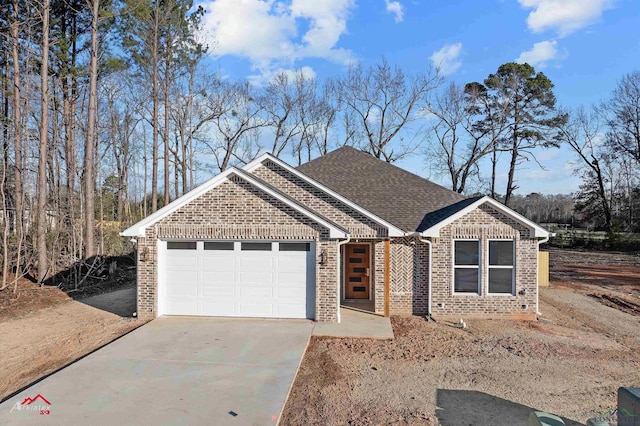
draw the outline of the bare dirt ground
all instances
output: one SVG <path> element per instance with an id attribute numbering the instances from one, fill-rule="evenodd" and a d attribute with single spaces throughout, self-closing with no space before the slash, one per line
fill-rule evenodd
<path id="1" fill-rule="evenodd" d="M 590 295 L 597 294 L 632 300 L 640 282 L 631 279 L 623 285 L 616 284 L 617 268 L 606 274 L 607 268 L 585 269 L 589 274 L 567 277 L 565 281 L 558 281 L 557 270 L 574 273 L 570 266 L 589 260 L 600 266 L 609 265 L 596 255 L 564 253 L 557 257 L 552 252 L 552 286 L 541 290 L 539 306 L 545 321 L 467 320 L 468 328 L 463 330 L 444 322 L 430 323 L 419 317 L 391 317 L 395 335 L 393 342 L 361 339 L 313 338 L 300 368 L 282 417 L 282 424 L 423 425 L 525 425 L 527 417 L 535 408 L 562 416 L 567 425 L 584 424 L 588 419 L 615 407 L 618 386 L 640 386 L 640 317 L 635 311 Z M 625 267 L 624 277 L 640 273 L 640 268 L 632 255 L 617 265 Z M 601 275 L 592 282 L 582 282 L 580 276 L 593 276 L 595 271 Z"/>
<path id="2" fill-rule="evenodd" d="M 6 291 L 0 292 L 0 369 L 0 400 L 45 375 L 52 372 L 141 325 L 141 321 L 121 317 L 106 310 L 95 308 L 86 303 L 73 300 L 56 287 L 48 287 L 40 288 L 26 280 L 21 280 L 18 292 Z M 109 293 L 85 300 L 95 305 L 101 302 L 106 306 L 114 306 L 114 300 L 124 303 L 122 296 L 113 299 Z M 112 294 L 122 294 L 121 290 Z M 101 297 L 106 300 L 96 300 Z"/>

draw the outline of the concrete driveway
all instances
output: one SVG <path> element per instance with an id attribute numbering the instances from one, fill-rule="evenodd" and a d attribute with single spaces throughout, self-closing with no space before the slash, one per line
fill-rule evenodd
<path id="1" fill-rule="evenodd" d="M 193 317 L 161 317 L 38 383 L 0 405 L 0 424 L 54 424 L 77 425 L 117 424 L 270 425 L 276 424 L 314 325 L 309 321 L 199 318 Z M 47 409 L 48 404 L 50 414 L 40 414 L 38 410 L 26 410 L 26 406 Z M 50 405 L 39 398 L 29 405 L 20 402 L 41 395 Z M 16 404 L 24 409 L 15 409 Z"/>

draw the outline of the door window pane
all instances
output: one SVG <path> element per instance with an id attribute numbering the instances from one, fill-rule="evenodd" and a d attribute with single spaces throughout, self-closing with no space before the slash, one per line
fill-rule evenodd
<path id="1" fill-rule="evenodd" d="M 170 250 L 196 250 L 197 246 L 197 242 L 195 241 L 168 241 L 167 244 L 167 249 Z"/>
<path id="2" fill-rule="evenodd" d="M 241 250 L 246 251 L 271 251 L 272 249 L 272 244 L 270 243 L 260 243 L 246 242 L 242 242 L 241 245 Z"/>
<path id="3" fill-rule="evenodd" d="M 279 243 L 279 251 L 310 251 L 310 243 Z"/>
<path id="4" fill-rule="evenodd" d="M 232 242 L 205 242 L 204 245 L 204 250 L 226 251 L 233 251 L 234 249 L 234 243 Z"/>

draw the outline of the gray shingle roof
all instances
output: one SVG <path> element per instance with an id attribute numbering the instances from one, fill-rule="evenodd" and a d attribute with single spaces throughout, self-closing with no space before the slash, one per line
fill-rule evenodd
<path id="1" fill-rule="evenodd" d="M 464 196 L 434 183 L 398 167 L 380 160 L 367 153 L 345 146 L 298 167 L 298 170 L 334 191 L 401 229 L 411 232 L 424 230 L 458 210 L 453 205 L 465 200 Z"/>

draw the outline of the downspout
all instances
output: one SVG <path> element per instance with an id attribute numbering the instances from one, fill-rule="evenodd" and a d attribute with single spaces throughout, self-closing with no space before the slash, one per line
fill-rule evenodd
<path id="1" fill-rule="evenodd" d="M 341 290 L 341 257 L 340 252 L 341 254 L 341 247 L 346 244 L 350 242 L 351 238 L 351 234 L 347 234 L 347 238 L 343 241 L 339 241 L 337 245 L 337 253 L 336 257 L 337 261 L 336 269 L 337 287 L 337 322 L 340 323 L 341 321 L 340 312 Z"/>
<path id="2" fill-rule="evenodd" d="M 555 236 L 555 234 L 549 234 L 548 236 L 543 239 L 538 241 L 537 246 L 537 258 L 536 263 L 537 267 L 536 272 L 536 315 L 542 315 L 539 311 L 539 291 L 540 293 L 539 284 L 539 259 L 540 245 L 545 243 L 549 241 L 550 237 L 551 236 Z"/>
<path id="3" fill-rule="evenodd" d="M 418 237 L 419 241 L 427 244 L 429 248 L 428 262 L 429 266 L 428 273 L 428 310 L 427 317 L 431 320 L 433 320 L 432 313 L 432 241 Z"/>

